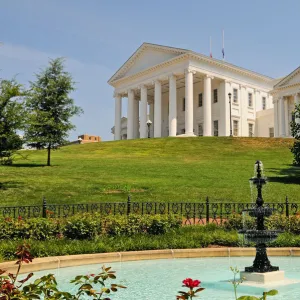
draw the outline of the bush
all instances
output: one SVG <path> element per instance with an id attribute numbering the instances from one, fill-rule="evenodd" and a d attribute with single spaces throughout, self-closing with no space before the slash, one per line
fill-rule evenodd
<path id="1" fill-rule="evenodd" d="M 51 238 L 56 237 L 60 232 L 60 220 L 53 220 L 42 218 L 36 218 L 24 219 L 20 218 L 16 219 L 7 218 L 0 220 L 0 240 L 6 240 L 27 239 L 31 238 L 37 240 L 47 240 Z"/>
<path id="2" fill-rule="evenodd" d="M 116 218 L 112 216 L 105 218 L 105 230 L 106 234 L 113 236 L 117 236 L 124 235 L 131 236 L 135 234 L 140 234 L 144 233 L 154 235 L 164 234 L 178 228 L 182 226 L 182 222 L 181 218 L 177 216 L 167 215 L 131 215 L 127 216 L 123 216 Z"/>
<path id="3" fill-rule="evenodd" d="M 228 219 L 224 222 L 223 227 L 227 230 L 235 230 L 250 229 L 254 229 L 255 227 L 255 218 L 251 218 L 250 216 L 246 215 L 244 216 L 240 214 L 231 214 Z"/>
<path id="4" fill-rule="evenodd" d="M 66 238 L 79 240 L 94 239 L 101 235 L 118 236 L 122 235 L 131 236 L 135 234 L 147 234 L 156 235 L 163 234 L 180 227 L 182 223 L 181 218 L 169 215 L 133 215 L 125 216 L 115 215 L 103 217 L 99 214 L 89 214 L 85 213 L 65 218 L 47 218 L 14 219 L 8 218 L 0 220 L 0 240 L 15 240 L 22 239 L 45 240 Z"/>
<path id="5" fill-rule="evenodd" d="M 96 237 L 101 234 L 102 225 L 101 222 L 100 215 L 96 214 L 95 215 L 89 214 L 85 214 L 81 215 L 77 215 L 70 217 L 66 220 L 66 222 L 63 227 L 63 231 L 62 232 L 65 237 L 71 239 L 76 239 L 81 240 L 88 239 L 92 239 Z"/>

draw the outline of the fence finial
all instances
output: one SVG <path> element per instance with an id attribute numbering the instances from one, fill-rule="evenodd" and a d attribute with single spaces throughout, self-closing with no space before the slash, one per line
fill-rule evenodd
<path id="1" fill-rule="evenodd" d="M 129 193 L 127 200 L 127 214 L 128 216 L 131 212 L 131 197 Z"/>
<path id="2" fill-rule="evenodd" d="M 207 195 L 206 200 L 206 224 L 210 223 L 209 222 L 209 199 Z"/>
<path id="3" fill-rule="evenodd" d="M 47 198 L 43 197 L 43 201 L 42 212 L 42 216 L 43 218 L 47 218 L 47 204 L 46 199 Z"/>
<path id="4" fill-rule="evenodd" d="M 286 217 L 289 217 L 289 205 L 288 196 L 286 196 L 285 204 L 286 208 Z"/>

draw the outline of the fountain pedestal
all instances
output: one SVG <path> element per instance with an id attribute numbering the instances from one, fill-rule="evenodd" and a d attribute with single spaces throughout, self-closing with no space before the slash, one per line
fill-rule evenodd
<path id="1" fill-rule="evenodd" d="M 285 279 L 284 276 L 284 271 L 273 271 L 271 272 L 260 273 L 252 272 L 242 272 L 240 273 L 240 277 L 243 281 L 256 283 L 263 284 L 276 283 L 274 282 L 282 281 Z"/>

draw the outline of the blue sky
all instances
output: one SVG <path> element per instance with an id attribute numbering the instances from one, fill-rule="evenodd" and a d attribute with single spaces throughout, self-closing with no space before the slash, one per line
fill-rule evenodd
<path id="1" fill-rule="evenodd" d="M 73 74 L 77 89 L 73 94 L 76 104 L 82 107 L 86 113 L 73 119 L 77 129 L 70 133 L 70 139 L 75 139 L 77 134 L 86 133 L 100 135 L 105 141 L 113 138 L 110 132 L 114 122 L 114 107 L 113 90 L 106 82 L 114 73 L 143 42 L 149 42 L 178 47 L 186 48 L 209 55 L 209 37 L 212 36 L 212 51 L 214 57 L 221 58 L 222 38 L 222 29 L 225 29 L 225 49 L 226 61 L 275 78 L 286 75 L 300 65 L 300 23 L 299 18 L 300 0 L 253 0 L 249 1 L 239 0 L 190 0 L 186 1 L 178 0 L 36 0 L 0 0 L 0 40 L 4 43 L 0 48 L 0 78 L 9 78 L 16 75 L 18 80 L 25 85 L 34 78 L 33 74 L 47 65 L 48 59 L 62 56 L 66 58 L 66 68 Z"/>

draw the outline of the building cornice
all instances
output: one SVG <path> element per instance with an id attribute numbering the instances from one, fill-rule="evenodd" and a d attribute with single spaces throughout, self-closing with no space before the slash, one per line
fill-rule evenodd
<path id="1" fill-rule="evenodd" d="M 299 87 L 299 93 L 300 91 L 300 81 L 299 83 L 295 83 L 293 84 L 280 87 L 277 87 L 275 88 L 271 91 L 270 92 L 271 95 L 274 95 L 283 91 L 288 90 L 292 88 Z"/>

